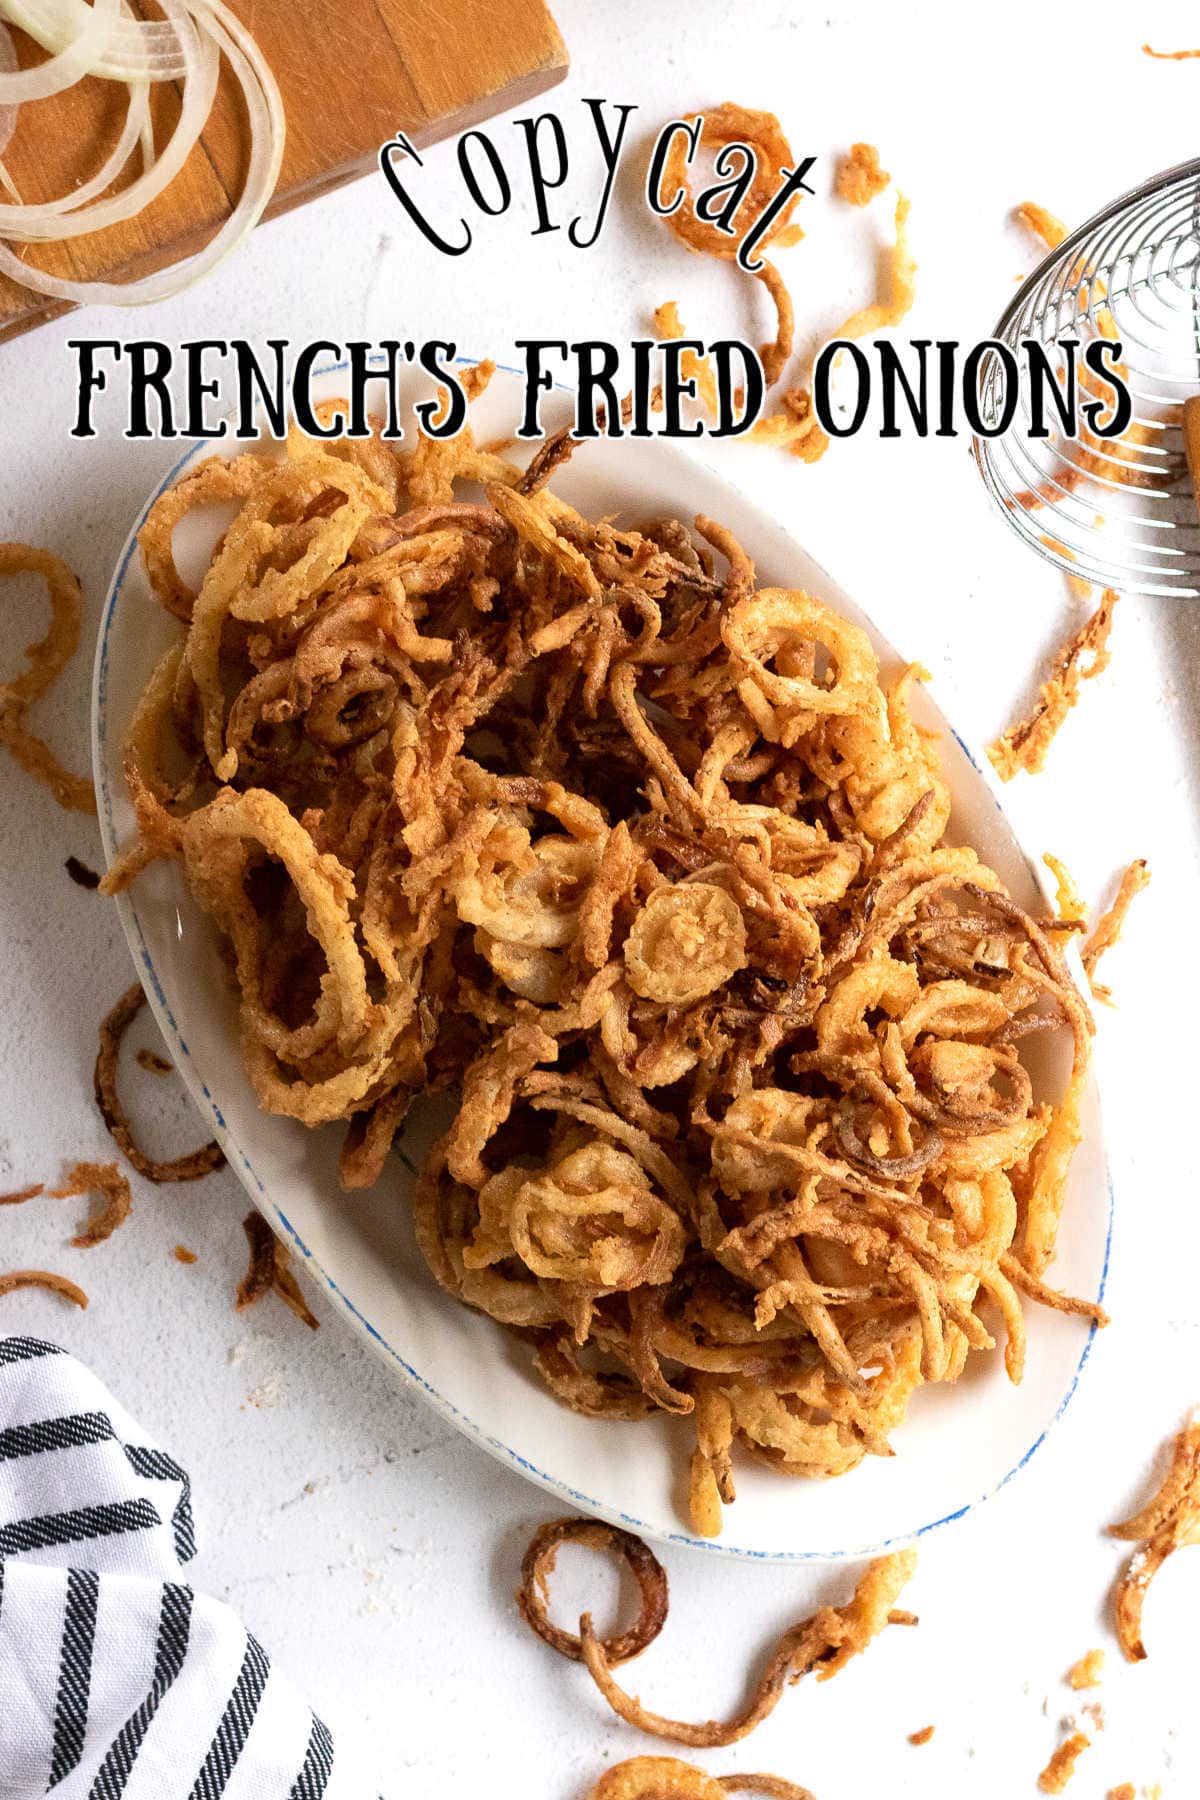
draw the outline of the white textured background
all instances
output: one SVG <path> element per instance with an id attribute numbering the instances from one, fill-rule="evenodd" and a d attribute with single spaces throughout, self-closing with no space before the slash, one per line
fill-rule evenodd
<path id="1" fill-rule="evenodd" d="M 517 1625 L 510 1600 L 522 1544 L 550 1503 L 461 1441 L 391 1381 L 332 1316 L 313 1337 L 273 1301 L 235 1317 L 245 1198 L 228 1172 L 192 1187 L 136 1190 L 136 1218 L 112 1243 L 87 1254 L 67 1248 L 77 1203 L 41 1202 L 0 1215 L 0 1268 L 43 1262 L 83 1279 L 93 1298 L 85 1316 L 34 1293 L 4 1300 L 3 1328 L 53 1335 L 87 1359 L 195 1474 L 206 1546 L 195 1579 L 235 1604 L 337 1725 L 368 1732 L 393 1793 L 574 1798 L 607 1761 L 655 1748 L 609 1717 L 578 1669 L 556 1659 Z M 1200 618 L 1194 604 L 1124 600 L 1117 614 L 1113 668 L 1085 692 L 1041 776 L 1009 788 L 1012 818 L 1030 848 L 1062 853 L 1091 897 L 1134 855 L 1148 856 L 1155 876 L 1107 970 L 1120 1010 L 1102 1015 L 1100 1050 L 1118 1215 L 1110 1298 L 1113 1314 L 1067 1417 L 1028 1471 L 992 1505 L 927 1548 L 913 1593 L 921 1630 L 892 1633 L 834 1684 L 792 1691 L 752 1741 L 705 1759 L 711 1768 L 769 1768 L 810 1784 L 822 1800 L 888 1795 L 1007 1800 L 1028 1792 L 1077 1701 L 1061 1683 L 1068 1664 L 1107 1637 L 1106 1593 L 1121 1553 L 1100 1531 L 1140 1491 L 1150 1459 L 1200 1393 L 1194 1041 Z M 972 339 L 986 333 L 1036 254 L 1007 216 L 1026 197 L 1075 220 L 1142 177 L 1195 153 L 1200 64 L 1154 64 L 1138 53 L 1143 35 L 1168 48 L 1200 40 L 1193 7 L 1040 9 L 1035 43 L 1017 30 L 1030 17 L 975 8 L 557 1 L 574 71 L 553 99 L 583 157 L 586 94 L 639 103 L 637 147 L 674 111 L 729 96 L 779 111 L 798 154 L 817 153 L 819 197 L 803 203 L 807 240 L 785 259 L 803 329 L 826 329 L 873 293 L 873 254 L 890 229 L 890 200 L 853 213 L 829 199 L 833 154 L 865 135 L 911 195 L 920 290 L 910 334 Z M 607 234 L 590 254 L 527 233 L 530 213 L 482 224 L 470 256 L 448 263 L 416 237 L 378 177 L 265 228 L 216 278 L 148 315 L 93 314 L 91 335 L 455 337 L 462 351 L 505 357 L 517 336 L 634 336 L 657 301 L 674 296 L 693 332 L 763 336 L 756 289 L 684 252 L 640 215 L 633 169 L 620 182 Z M 1078 620 L 1058 578 L 1022 550 L 988 508 L 963 441 L 889 444 L 852 440 L 812 469 L 767 451 L 725 447 L 727 473 L 770 503 L 900 645 L 930 665 L 940 701 L 968 738 L 987 740 L 1028 696 L 1038 654 Z M 0 767 L 0 1188 L 57 1175 L 61 1161 L 108 1150 L 89 1098 L 96 1021 L 131 976 L 114 916 L 64 875 L 67 852 L 98 862 L 98 836 L 7 765 Z M 72 319 L 0 349 L 0 533 L 60 550 L 86 581 L 90 629 L 131 517 L 164 466 L 165 446 L 123 444 L 110 407 L 91 446 L 69 441 Z M 653 1706 L 701 1718 L 728 1708 L 775 1630 L 846 1587 L 846 1574 L 700 1564 L 672 1556 L 672 1620 L 632 1675 Z M 1091 1800 L 1126 1779 L 1190 1800 L 1200 1789 L 1194 1678 L 1200 1554 L 1172 1563 L 1148 1606 L 1149 1664 L 1127 1670 L 1111 1648 L 1103 1699 L 1108 1721 L 1070 1791 Z M 49 734 L 70 763 L 85 766 L 88 651 L 57 692 Z M 165 1149 L 194 1142 L 194 1125 L 174 1085 L 145 1076 L 132 1098 Z M 450 146 L 429 153 L 420 191 L 449 219 L 460 195 Z M 24 638 L 13 588 L 1 632 L 6 671 Z M 936 1723 L 930 1747 L 910 1750 L 906 1733 Z M 495 139 L 515 158 L 520 134 L 501 123 Z M 194 1269 L 171 1259 L 177 1241 L 198 1252 Z"/>

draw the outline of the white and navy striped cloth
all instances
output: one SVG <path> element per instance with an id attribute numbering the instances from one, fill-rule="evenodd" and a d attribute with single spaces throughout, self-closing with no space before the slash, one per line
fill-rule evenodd
<path id="1" fill-rule="evenodd" d="M 354 1766 L 231 1610 L 173 1579 L 196 1552 L 188 1475 L 156 1447 L 86 1368 L 51 1344 L 27 1337 L 0 1337 L 0 1797 L 24 1800 L 50 1793 L 62 1800 L 374 1800 L 378 1789 Z"/>

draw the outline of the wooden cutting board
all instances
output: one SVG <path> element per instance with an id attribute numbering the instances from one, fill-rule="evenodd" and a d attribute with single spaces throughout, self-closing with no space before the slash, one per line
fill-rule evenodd
<path id="1" fill-rule="evenodd" d="M 562 39 L 541 0 L 229 0 L 261 46 L 279 82 L 287 115 L 287 141 L 280 182 L 266 216 L 285 211 L 376 168 L 377 149 L 400 129 L 420 148 L 528 99 L 562 79 L 569 65 Z M 238 85 L 224 65 L 217 100 L 200 142 L 170 187 L 137 219 L 62 244 L 29 246 L 20 254 L 62 277 L 87 280 L 132 278 L 167 265 L 198 249 L 226 217 L 241 186 L 247 152 L 247 132 Z M 91 77 L 66 93 L 25 105 L 2 162 L 23 200 L 47 200 L 68 191 L 92 174 L 116 139 L 124 116 L 125 88 Z M 0 277 L 0 342 L 71 309 Z M 179 113 L 178 91 L 169 82 L 153 89 L 156 140 L 160 147 Z M 41 60 L 44 53 L 18 32 L 13 34 L 21 66 Z M 134 0 L 143 17 L 159 16 L 151 5 Z M 314 241 L 314 258 L 325 254 L 319 241 Z M 136 152 L 129 172 L 141 169 Z M 130 321 L 147 315 L 131 308 Z"/>

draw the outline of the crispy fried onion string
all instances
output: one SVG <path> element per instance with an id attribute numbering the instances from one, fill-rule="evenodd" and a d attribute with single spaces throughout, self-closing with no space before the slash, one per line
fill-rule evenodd
<path id="1" fill-rule="evenodd" d="M 1200 1542 L 1200 1421 L 1194 1419 L 1176 1436 L 1169 1471 L 1155 1496 L 1133 1517 L 1109 1528 L 1112 1536 L 1138 1544 L 1117 1586 L 1115 1609 L 1117 1636 L 1126 1659 L 1132 1662 L 1144 1660 L 1147 1654 L 1142 1636 L 1142 1613 L 1146 1594 L 1154 1577 L 1174 1551 Z"/>
<path id="2" fill-rule="evenodd" d="M 167 1161 L 151 1158 L 137 1143 L 117 1089 L 120 1048 L 125 1032 L 146 1001 L 141 985 L 135 983 L 121 997 L 100 1023 L 100 1045 L 94 1072 L 94 1092 L 96 1103 L 108 1131 L 137 1172 L 155 1183 L 194 1181 L 223 1166 L 225 1159 L 220 1147 L 213 1141 L 186 1155 Z"/>
<path id="3" fill-rule="evenodd" d="M 65 1277 L 55 1273 L 41 1270 L 21 1270 L 0 1274 L 0 1296 L 25 1288 L 42 1288 L 60 1295 L 81 1309 L 87 1309 L 88 1296 L 77 1284 Z"/>
<path id="4" fill-rule="evenodd" d="M 698 132 L 699 148 L 710 151 L 738 145 L 736 173 L 740 174 L 747 160 L 743 145 L 752 147 L 755 172 L 738 210 L 738 230 L 743 236 L 777 193 L 786 171 L 794 167 L 792 151 L 775 114 L 726 102 L 697 114 L 683 115 L 683 123 Z M 688 177 L 688 139 L 678 130 L 671 141 L 663 172 L 662 191 L 670 196 L 682 192 L 682 202 L 667 218 L 672 231 L 689 249 L 725 260 L 734 260 L 740 241 L 697 213 Z M 804 235 L 794 219 L 797 201 L 792 199 L 759 241 L 760 248 L 794 245 Z"/>
<path id="5" fill-rule="evenodd" d="M 243 1219 L 243 1228 L 250 1250 L 249 1268 L 236 1289 L 236 1310 L 241 1311 L 255 1304 L 269 1292 L 273 1292 L 312 1330 L 320 1325 L 305 1300 L 289 1264 L 286 1248 L 278 1242 L 262 1215 L 252 1212 Z"/>
<path id="6" fill-rule="evenodd" d="M 810 1618 L 784 1632 L 746 1705 L 730 1721 L 693 1724 L 669 1719 L 653 1713 L 617 1686 L 588 1614 L 581 1618 L 580 1628 L 585 1666 L 608 1703 L 622 1719 L 647 1733 L 695 1748 L 725 1747 L 745 1737 L 773 1711 L 785 1688 L 813 1669 L 820 1681 L 836 1674 L 854 1655 L 860 1653 L 886 1624 L 893 1602 L 915 1569 L 916 1552 L 903 1550 L 871 1563 L 859 1582 L 852 1600 L 840 1608 L 822 1607 Z"/>
<path id="7" fill-rule="evenodd" d="M 1093 996 L 1104 1002 L 1111 1002 L 1111 991 L 1105 984 L 1097 982 L 1095 972 L 1100 958 L 1119 941 L 1132 900 L 1150 883 L 1151 877 L 1146 861 L 1138 858 L 1123 871 L 1116 895 L 1110 907 L 1102 913 L 1089 933 L 1082 950 L 1082 960 Z"/>
<path id="8" fill-rule="evenodd" d="M 648 1733 L 699 1748 L 726 1746 L 745 1737 L 773 1710 L 786 1686 L 814 1668 L 822 1681 L 835 1674 L 895 1618 L 895 1601 L 915 1571 L 917 1558 L 914 1550 L 895 1552 L 868 1565 L 850 1601 L 839 1608 L 823 1606 L 810 1618 L 784 1632 L 743 1711 L 728 1723 L 686 1724 L 656 1716 L 620 1689 L 612 1679 L 611 1669 L 637 1656 L 660 1633 L 668 1612 L 667 1573 L 640 1538 L 614 1527 L 569 1516 L 538 1528 L 525 1554 L 517 1603 L 523 1619 L 551 1647 L 572 1660 L 583 1661 L 610 1705 L 623 1719 Z M 628 1564 L 642 1590 L 643 1610 L 635 1626 L 614 1639 L 602 1640 L 595 1633 L 589 1613 L 581 1616 L 579 1637 L 554 1627 L 547 1617 L 548 1582 L 560 1544 L 566 1540 L 618 1552 Z"/>
<path id="9" fill-rule="evenodd" d="M 1007 729 L 988 749 L 989 758 L 1001 779 L 1008 782 L 1021 770 L 1031 774 L 1041 771 L 1052 742 L 1079 698 L 1082 682 L 1099 676 L 1110 662 L 1109 640 L 1118 594 L 1106 588 L 1095 611 L 1084 624 L 1055 654 L 1048 674 L 1028 715 Z"/>
<path id="10" fill-rule="evenodd" d="M 62 1198 L 98 1194 L 104 1197 L 104 1205 L 72 1240 L 73 1247 L 90 1248 L 106 1240 L 126 1221 L 132 1208 L 132 1195 L 129 1181 L 115 1163 L 85 1162 L 77 1162 L 68 1172 L 61 1187 L 50 1191 L 50 1198 Z"/>

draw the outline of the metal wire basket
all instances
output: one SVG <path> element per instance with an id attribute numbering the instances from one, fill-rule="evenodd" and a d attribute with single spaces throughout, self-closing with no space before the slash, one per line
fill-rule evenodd
<path id="1" fill-rule="evenodd" d="M 1031 402 L 1024 382 L 1017 414 L 1004 436 L 974 438 L 975 455 L 986 484 L 1013 529 L 1042 556 L 1069 572 L 1129 594 L 1200 596 L 1200 160 L 1162 173 L 1108 206 L 1068 236 L 1023 284 L 992 335 L 1015 352 L 1024 338 L 1055 346 L 1074 336 L 1082 349 L 1091 338 L 1120 338 L 1122 367 L 1133 403 L 1134 417 L 1123 437 L 1105 442 L 1085 431 L 1073 439 L 1058 432 L 1040 441 L 1027 435 Z M 1001 419 L 1003 368 L 993 351 L 982 359 L 979 372 L 980 417 L 988 427 Z"/>

